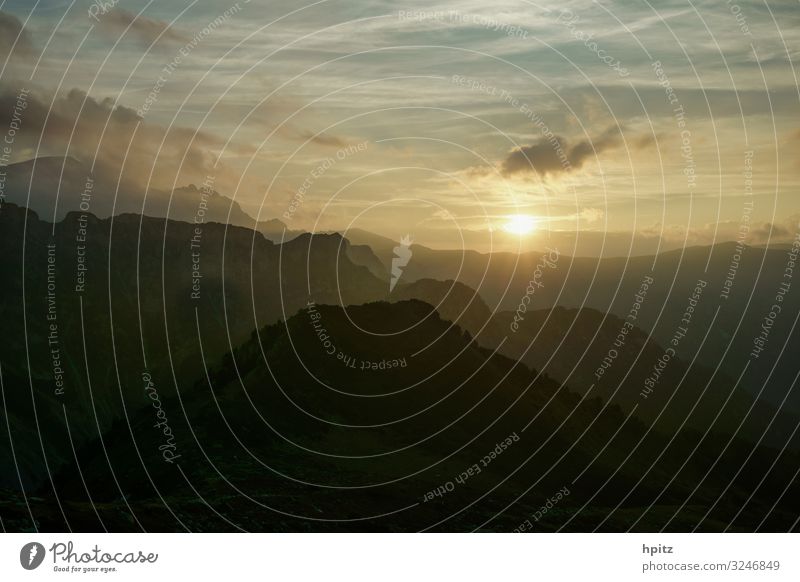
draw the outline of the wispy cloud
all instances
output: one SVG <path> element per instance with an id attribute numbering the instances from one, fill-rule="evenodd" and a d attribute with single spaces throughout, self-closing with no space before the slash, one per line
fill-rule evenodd
<path id="1" fill-rule="evenodd" d="M 99 28 L 118 35 L 126 32 L 147 47 L 156 42 L 168 42 L 177 43 L 189 41 L 189 36 L 173 27 L 166 22 L 141 15 L 137 15 L 121 8 L 113 8 L 99 20 Z"/>
<path id="2" fill-rule="evenodd" d="M 301 135 L 302 139 L 310 141 L 318 145 L 330 147 L 340 148 L 347 145 L 347 141 L 339 136 L 322 133 L 315 133 L 308 131 L 304 131 Z"/>
<path id="3" fill-rule="evenodd" d="M 10 54 L 21 57 L 30 56 L 34 51 L 34 45 L 30 34 L 23 26 L 22 22 L 15 16 L 6 12 L 0 11 L 0 56 L 4 57 Z"/>

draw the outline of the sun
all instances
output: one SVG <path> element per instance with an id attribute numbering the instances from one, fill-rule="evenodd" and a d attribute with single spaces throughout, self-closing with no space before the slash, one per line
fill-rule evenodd
<path id="1" fill-rule="evenodd" d="M 503 230 L 511 234 L 522 236 L 528 235 L 536 230 L 537 222 L 536 218 L 532 216 L 524 214 L 517 214 L 506 217 L 506 223 L 502 226 Z"/>

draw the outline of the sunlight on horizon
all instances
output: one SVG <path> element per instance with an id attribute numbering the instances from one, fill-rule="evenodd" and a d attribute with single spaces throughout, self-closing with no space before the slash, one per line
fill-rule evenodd
<path id="1" fill-rule="evenodd" d="M 537 230 L 537 219 L 531 215 L 523 214 L 516 214 L 508 216 L 506 221 L 502 228 L 505 232 L 519 236 L 525 236 L 530 234 Z"/>

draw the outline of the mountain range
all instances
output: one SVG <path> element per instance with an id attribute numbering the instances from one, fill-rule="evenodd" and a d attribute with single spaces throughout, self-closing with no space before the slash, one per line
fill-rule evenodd
<path id="1" fill-rule="evenodd" d="M 563 256 L 554 251 L 518 255 L 436 250 L 415 244 L 393 290 L 389 283 L 396 242 L 365 231 L 319 234 L 290 231 L 278 220 L 254 221 L 229 197 L 195 186 L 155 193 L 138 207 L 101 180 L 87 182 L 88 169 L 73 159 L 43 158 L 8 167 L 7 197 L 0 210 L 3 267 L 0 276 L 0 318 L 7 339 L 0 363 L 4 431 L 0 431 L 0 514 L 7 529 L 150 531 L 243 529 L 264 531 L 333 530 L 513 530 L 565 486 L 571 495 L 536 526 L 538 530 L 651 530 L 791 529 L 797 512 L 798 399 L 793 389 L 796 380 L 794 323 L 800 304 L 789 291 L 761 356 L 742 361 L 773 303 L 792 249 L 746 248 L 731 277 L 732 243 L 632 258 L 602 259 Z M 202 201 L 203 221 L 195 220 Z"/>

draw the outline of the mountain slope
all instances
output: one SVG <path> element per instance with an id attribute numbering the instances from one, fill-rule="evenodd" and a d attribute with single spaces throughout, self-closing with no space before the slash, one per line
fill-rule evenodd
<path id="1" fill-rule="evenodd" d="M 144 410 L 109 432 L 104 442 L 131 509 L 146 529 L 231 529 L 235 526 L 257 531 L 402 530 L 432 529 L 462 531 L 479 527 L 509 531 L 531 517 L 543 501 L 565 486 L 571 491 L 558 510 L 536 524 L 536 529 L 551 530 L 562 526 L 582 532 L 604 523 L 603 530 L 631 527 L 651 531 L 662 526 L 673 512 L 672 530 L 693 527 L 730 481 L 732 467 L 746 467 L 700 528 L 719 531 L 744 506 L 733 527 L 751 528 L 791 480 L 797 457 L 786 454 L 751 501 L 746 500 L 777 452 L 762 447 L 746 464 L 744 458 L 750 447 L 736 440 L 723 456 L 723 463 L 711 466 L 720 448 L 716 438 L 704 443 L 683 470 L 687 452 L 698 440 L 695 431 L 679 431 L 672 446 L 642 423 L 591 398 L 582 399 L 551 380 L 475 344 L 468 335 L 430 313 L 430 306 L 414 301 L 343 308 L 314 304 L 283 322 L 264 328 L 212 369 L 190 397 L 163 399 L 179 458 L 165 463 L 159 451 L 165 436 L 153 427 L 154 410 Z M 112 482 L 102 447 L 97 443 L 83 449 L 79 460 L 100 516 L 115 528 L 131 529 L 135 527 Z M 75 470 L 67 469 L 57 479 L 58 492 L 78 507 L 87 494 Z M 796 498 L 786 494 L 769 520 L 769 528 L 787 528 L 794 521 Z M 362 362 L 388 365 L 363 368 Z M 645 471 L 660 454 L 659 462 Z"/>
<path id="2" fill-rule="evenodd" d="M 693 360 L 674 356 L 630 321 L 591 309 L 556 308 L 526 311 L 522 314 L 508 311 L 493 313 L 475 291 L 457 282 L 425 279 L 398 287 L 391 296 L 393 301 L 414 298 L 427 302 L 445 318 L 470 332 L 480 345 L 500 352 L 569 385 L 573 390 L 612 402 L 651 425 L 658 418 L 655 428 L 669 435 L 683 423 L 702 431 L 713 425 L 714 431 L 730 434 L 755 442 L 762 438 L 778 447 L 786 445 L 796 448 L 798 444 L 789 438 L 798 422 L 800 395 L 792 395 L 778 408 L 767 399 L 755 397 L 760 388 L 760 378 L 755 374 L 745 374 L 738 384 L 723 371 L 715 371 L 704 356 Z M 777 392 L 787 387 L 768 385 Z"/>
<path id="3" fill-rule="evenodd" d="M 277 246 L 251 230 L 212 223 L 198 226 L 188 223 L 130 215 L 103 219 L 72 212 L 56 225 L 40 220 L 35 213 L 6 203 L 0 212 L 0 242 L 4 251 L 0 283 L 0 317 L 7 342 L 0 361 L 5 389 L 5 411 L 10 415 L 12 439 L 26 444 L 18 456 L 25 488 L 39 486 L 48 473 L 69 460 L 75 447 L 107 430 L 115 420 L 148 405 L 141 378 L 148 372 L 164 397 L 190 387 L 202 376 L 200 347 L 211 362 L 249 337 L 252 330 L 290 315 L 305 306 L 309 295 L 321 301 L 363 303 L 385 292 L 385 284 L 347 260 L 345 243 L 338 237 L 306 237 Z M 19 487 L 10 446 L 0 448 L 0 486 Z M 42 428 L 44 445 L 30 435 L 37 425 Z"/>

